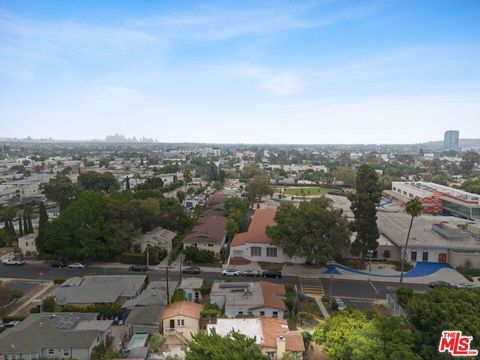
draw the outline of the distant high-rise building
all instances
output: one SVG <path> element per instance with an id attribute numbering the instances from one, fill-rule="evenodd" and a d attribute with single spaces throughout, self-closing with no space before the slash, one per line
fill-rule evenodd
<path id="1" fill-rule="evenodd" d="M 459 148 L 459 131 L 457 130 L 449 130 L 444 133 L 444 148 L 447 149 L 455 149 Z"/>

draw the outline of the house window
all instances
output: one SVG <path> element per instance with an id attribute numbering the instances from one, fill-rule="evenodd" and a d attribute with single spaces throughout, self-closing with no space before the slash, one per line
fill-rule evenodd
<path id="1" fill-rule="evenodd" d="M 276 356 L 276 352 L 269 351 L 265 354 L 267 354 L 267 356 L 271 358 L 275 358 Z"/>
<path id="2" fill-rule="evenodd" d="M 265 311 L 260 311 L 260 316 L 265 316 Z"/>
<path id="3" fill-rule="evenodd" d="M 185 322 L 184 324 L 184 319 L 177 319 L 177 326 L 184 326 Z"/>
<path id="4" fill-rule="evenodd" d="M 251 255 L 252 257 L 257 256 L 261 256 L 261 247 L 251 247 Z"/>
<path id="5" fill-rule="evenodd" d="M 238 315 L 243 316 L 243 311 L 239 311 L 238 314 Z"/>
<path id="6" fill-rule="evenodd" d="M 10 359 L 13 360 L 17 360 L 17 356 L 15 354 L 11 354 L 13 355 L 10 355 Z"/>
<path id="7" fill-rule="evenodd" d="M 423 252 L 422 255 L 422 260 L 426 262 L 428 261 L 429 253 L 427 252 Z"/>
<path id="8" fill-rule="evenodd" d="M 267 251 L 267 256 L 270 257 L 277 257 L 277 248 L 275 247 L 270 247 L 266 249 Z"/>
<path id="9" fill-rule="evenodd" d="M 27 248 L 28 246 L 28 242 L 27 240 L 25 244 L 26 246 Z"/>
<path id="10" fill-rule="evenodd" d="M 215 244 L 210 244 L 209 242 L 208 247 L 213 247 L 214 245 Z"/>
<path id="11" fill-rule="evenodd" d="M 54 355 L 55 352 L 54 349 L 48 349 L 48 355 Z"/>
<path id="12" fill-rule="evenodd" d="M 277 311 L 273 311 L 272 316 L 274 318 L 278 318 L 278 312 Z"/>
<path id="13" fill-rule="evenodd" d="M 64 348 L 63 351 L 63 356 L 68 356 L 69 358 L 70 354 L 70 349 L 68 348 Z"/>
<path id="14" fill-rule="evenodd" d="M 415 251 L 411 251 L 411 259 L 412 261 L 416 261 L 417 259 L 417 252 Z"/>

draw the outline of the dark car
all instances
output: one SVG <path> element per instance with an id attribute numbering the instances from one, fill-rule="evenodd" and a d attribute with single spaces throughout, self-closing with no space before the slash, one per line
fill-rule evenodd
<path id="1" fill-rule="evenodd" d="M 129 267 L 129 271 L 135 271 L 144 272 L 148 270 L 148 266 L 144 265 L 133 265 Z"/>
<path id="2" fill-rule="evenodd" d="M 199 267 L 190 267 L 183 269 L 182 273 L 183 272 L 185 274 L 200 274 L 201 270 Z"/>
<path id="3" fill-rule="evenodd" d="M 65 267 L 65 263 L 63 261 L 59 260 L 53 260 L 50 264 L 49 266 L 52 268 L 61 268 Z"/>
<path id="4" fill-rule="evenodd" d="M 439 280 L 439 281 L 430 282 L 428 285 L 430 288 L 447 287 L 451 287 L 453 286 L 449 283 L 448 282 Z"/>
<path id="5" fill-rule="evenodd" d="M 265 278 L 282 278 L 282 273 L 283 272 L 279 271 L 272 270 L 262 271 L 262 277 Z"/>

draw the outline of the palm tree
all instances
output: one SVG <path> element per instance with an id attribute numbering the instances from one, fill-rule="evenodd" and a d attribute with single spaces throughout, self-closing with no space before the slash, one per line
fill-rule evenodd
<path id="1" fill-rule="evenodd" d="M 420 216 L 423 206 L 422 202 L 421 202 L 420 198 L 416 197 L 411 199 L 406 203 L 405 208 L 406 212 L 411 216 L 410 226 L 409 227 L 406 241 L 401 261 L 401 271 L 400 284 L 404 283 L 403 282 L 404 267 L 405 263 L 407 247 L 408 247 L 408 243 L 412 227 L 414 218 Z"/>
<path id="2" fill-rule="evenodd" d="M 186 168 L 183 171 L 183 178 L 185 185 L 185 192 L 186 194 L 187 190 L 188 183 L 192 181 L 192 175 L 190 171 L 190 169 Z"/>

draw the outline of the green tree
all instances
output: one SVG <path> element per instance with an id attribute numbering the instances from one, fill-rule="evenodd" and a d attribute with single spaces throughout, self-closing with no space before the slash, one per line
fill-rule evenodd
<path id="1" fill-rule="evenodd" d="M 468 177 L 475 166 L 476 163 L 480 162 L 480 154 L 474 151 L 467 151 L 462 154 L 462 162 L 460 163 L 460 167 L 463 175 Z"/>
<path id="2" fill-rule="evenodd" d="M 338 181 L 342 181 L 344 185 L 355 185 L 356 178 L 355 177 L 355 171 L 345 166 L 341 166 L 334 170 L 333 174 L 334 178 Z"/>
<path id="3" fill-rule="evenodd" d="M 77 182 L 86 190 L 107 193 L 112 192 L 112 190 L 119 190 L 119 185 L 116 179 L 112 173 L 108 172 L 104 173 L 100 173 L 93 171 L 88 171 L 85 173 L 78 175 Z"/>
<path id="4" fill-rule="evenodd" d="M 376 208 L 379 204 L 382 192 L 378 180 L 378 176 L 374 168 L 368 164 L 363 164 L 358 168 L 356 179 L 356 192 L 348 194 L 348 198 L 351 202 L 351 209 L 355 217 L 353 224 L 353 229 L 356 233 L 356 237 L 352 245 L 351 253 L 355 255 L 361 255 L 363 260 L 369 250 L 377 250 L 379 234 L 377 226 Z"/>
<path id="5" fill-rule="evenodd" d="M 262 196 L 266 195 L 270 195 L 273 193 L 271 188 L 269 184 L 269 178 L 266 176 L 256 176 L 249 181 L 247 191 L 248 189 L 248 198 L 251 203 L 259 202 Z"/>
<path id="6" fill-rule="evenodd" d="M 247 359 L 252 360 L 268 360 L 269 358 L 261 352 L 260 348 L 256 343 L 254 338 L 249 338 L 246 336 L 236 332 L 231 332 L 228 336 L 224 337 L 221 336 L 214 331 L 208 335 L 204 332 L 200 332 L 194 336 L 192 340 L 187 343 L 188 347 L 186 354 L 186 360 L 222 360 L 226 359 L 233 360 L 243 360 Z"/>
<path id="7" fill-rule="evenodd" d="M 316 264 L 321 264 L 341 254 L 341 252 L 349 243 L 351 232 L 348 220 L 341 210 L 333 207 L 332 201 L 323 196 L 317 199 L 301 202 L 298 208 L 291 203 L 282 203 L 275 214 L 276 225 L 272 227 L 267 227 L 266 233 L 272 240 L 274 244 L 280 246 L 289 257 L 296 256 L 306 257 L 307 261 Z"/>
<path id="8" fill-rule="evenodd" d="M 57 174 L 54 178 L 51 179 L 46 183 L 41 184 L 41 188 L 42 192 L 49 200 L 56 201 L 59 205 L 61 211 L 67 207 L 78 195 L 80 191 L 79 186 L 73 183 L 69 177 L 61 174 Z"/>
<path id="9" fill-rule="evenodd" d="M 411 216 L 411 220 L 409 226 L 406 241 L 401 260 L 401 268 L 400 283 L 403 283 L 404 268 L 406 257 L 406 253 L 407 249 L 414 218 L 420 216 L 423 208 L 423 205 L 421 201 L 418 197 L 414 197 L 416 198 L 411 199 L 406 203 L 405 208 L 406 212 Z"/>
<path id="10" fill-rule="evenodd" d="M 185 191 L 187 191 L 188 184 L 192 181 L 192 175 L 190 169 L 186 168 L 183 171 L 183 179 L 185 186 Z"/>
<path id="11" fill-rule="evenodd" d="M 22 223 L 22 218 L 20 214 L 18 217 L 19 237 L 20 235 L 20 237 L 24 235 Z"/>
<path id="12" fill-rule="evenodd" d="M 477 194 L 480 194 L 480 177 L 475 177 L 477 178 L 472 178 L 468 179 L 463 182 L 462 187 L 465 191 Z"/>
<path id="13" fill-rule="evenodd" d="M 48 224 L 48 216 L 44 203 L 42 202 L 39 206 L 39 221 L 38 234 L 36 240 L 36 246 L 39 252 L 42 253 L 44 252 L 44 248 L 46 235 L 46 231 Z"/>
<path id="14" fill-rule="evenodd" d="M 42 303 L 42 308 L 43 312 L 55 312 L 57 306 L 56 305 L 55 298 L 52 296 L 45 298 Z"/>
<path id="15" fill-rule="evenodd" d="M 177 191 L 176 195 L 178 200 L 180 204 L 182 204 L 186 197 L 186 195 L 184 191 L 178 190 L 180 191 Z"/>

